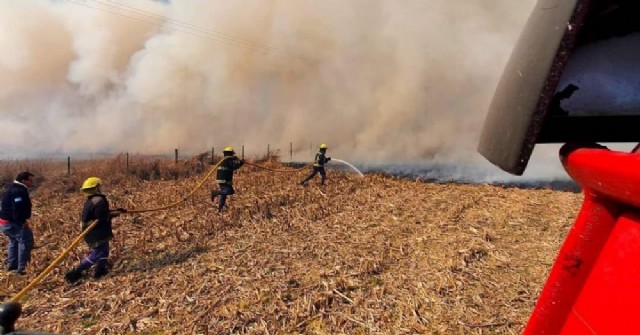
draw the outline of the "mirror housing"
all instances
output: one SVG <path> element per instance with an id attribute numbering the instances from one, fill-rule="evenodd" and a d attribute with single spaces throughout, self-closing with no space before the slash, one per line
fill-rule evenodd
<path id="1" fill-rule="evenodd" d="M 477 150 L 491 162 L 509 173 L 520 175 L 524 172 L 536 143 L 595 142 L 640 142 L 640 96 L 634 96 L 624 104 L 619 104 L 624 91 L 640 92 L 640 83 L 639 79 L 625 81 L 613 92 L 609 92 L 604 80 L 617 81 L 636 66 L 640 69 L 640 42 L 640 5 L 638 1 L 622 0 L 539 0 L 530 16 L 507 64 L 491 103 Z M 565 110 L 566 105 L 572 106 L 569 110 Z"/>

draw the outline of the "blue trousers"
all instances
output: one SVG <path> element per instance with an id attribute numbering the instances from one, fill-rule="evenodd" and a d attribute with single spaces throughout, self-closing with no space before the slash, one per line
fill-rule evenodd
<path id="1" fill-rule="evenodd" d="M 90 253 L 80 262 L 80 269 L 85 270 L 95 265 L 97 267 L 106 267 L 107 265 L 109 254 L 110 249 L 108 240 L 105 242 L 91 249 Z"/>
<path id="2" fill-rule="evenodd" d="M 8 248 L 6 264 L 7 270 L 13 270 L 24 271 L 31 258 L 31 254 L 34 244 L 34 240 L 32 231 L 27 225 L 8 222 L 0 226 L 0 228 L 7 237 L 8 239 Z"/>
<path id="3" fill-rule="evenodd" d="M 232 185 L 226 184 L 219 184 L 220 189 L 216 191 L 216 190 L 212 191 L 211 198 L 212 201 L 214 201 L 215 197 L 219 195 L 220 195 L 220 198 L 218 206 L 218 211 L 222 211 L 223 208 L 226 202 L 226 200 L 227 196 L 235 194 L 235 191 Z"/>
<path id="4" fill-rule="evenodd" d="M 318 167 L 314 166 L 313 169 L 312 173 L 299 184 L 304 185 L 319 173 L 321 176 L 321 185 L 325 185 L 326 174 L 324 166 L 320 167 Z"/>

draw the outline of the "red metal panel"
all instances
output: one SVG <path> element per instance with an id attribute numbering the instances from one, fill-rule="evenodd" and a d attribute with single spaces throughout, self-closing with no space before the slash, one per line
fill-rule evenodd
<path id="1" fill-rule="evenodd" d="M 619 207 L 586 189 L 583 206 L 560 251 L 534 310 L 524 331 L 524 335 L 556 335 L 560 333 L 575 302 L 594 265 L 596 260 L 610 233 L 614 226 Z"/>
<path id="2" fill-rule="evenodd" d="M 591 335 L 598 334 L 593 332 L 593 329 L 589 328 L 588 323 L 584 322 L 581 316 L 573 313 L 568 317 L 564 326 L 561 334 L 574 335 Z"/>
<path id="3" fill-rule="evenodd" d="M 623 204 L 628 204 L 640 208 L 640 155 L 620 152 L 616 152 L 603 149 L 588 149 L 587 148 L 574 150 L 563 159 L 563 163 L 565 168 L 571 177 L 584 187 L 588 188 L 617 201 Z"/>
<path id="4" fill-rule="evenodd" d="M 578 298 L 561 333 L 564 335 L 583 334 L 615 335 L 620 334 L 640 334 L 640 308 L 638 304 L 640 300 L 640 288 L 638 284 L 640 280 L 640 215 L 637 211 L 626 213 L 619 218 L 612 232 Z"/>
<path id="5" fill-rule="evenodd" d="M 584 189 L 585 199 L 582 208 L 561 249 L 525 330 L 524 335 L 640 334 L 640 155 L 611 151 L 592 145 L 588 148 L 579 148 L 574 145 L 565 145 L 561 150 L 561 159 L 566 170 Z"/>

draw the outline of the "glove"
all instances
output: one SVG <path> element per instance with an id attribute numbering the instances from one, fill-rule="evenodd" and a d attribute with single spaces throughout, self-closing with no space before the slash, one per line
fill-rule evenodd
<path id="1" fill-rule="evenodd" d="M 329 162 L 331 159 L 331 157 L 326 157 L 326 162 Z"/>

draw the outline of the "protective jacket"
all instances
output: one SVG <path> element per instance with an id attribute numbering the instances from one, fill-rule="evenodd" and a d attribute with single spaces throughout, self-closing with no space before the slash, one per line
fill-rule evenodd
<path id="1" fill-rule="evenodd" d="M 314 167 L 324 167 L 325 164 L 331 160 L 331 158 L 330 157 L 326 157 L 325 152 L 320 151 L 317 153 L 316 154 L 314 162 Z"/>
<path id="2" fill-rule="evenodd" d="M 233 171 L 239 169 L 244 163 L 244 161 L 237 158 L 237 156 L 227 156 L 231 158 L 226 159 L 218 166 L 216 174 L 216 180 L 218 184 L 222 184 L 233 185 Z"/>
<path id="3" fill-rule="evenodd" d="M 27 187 L 23 184 L 18 182 L 13 182 L 6 190 L 2 198 L 0 213 L 0 219 L 23 225 L 31 216 L 32 212 L 32 205 Z"/>
<path id="4" fill-rule="evenodd" d="M 104 195 L 97 193 L 89 196 L 85 202 L 81 216 L 82 228 L 83 232 L 94 220 L 98 220 L 97 224 L 84 238 L 91 248 L 98 246 L 112 239 L 113 237 L 111 217 L 108 201 Z"/>

